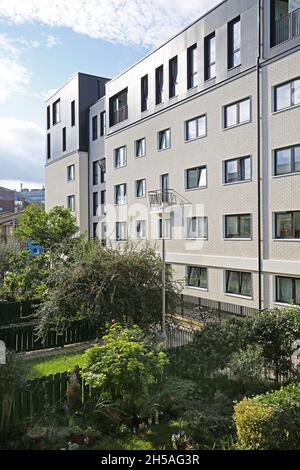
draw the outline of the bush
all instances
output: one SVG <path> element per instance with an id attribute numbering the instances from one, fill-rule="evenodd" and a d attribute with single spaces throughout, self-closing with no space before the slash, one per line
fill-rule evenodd
<path id="1" fill-rule="evenodd" d="M 299 449 L 300 435 L 300 385 L 289 385 L 277 391 L 257 396 L 251 399 L 245 399 L 235 405 L 234 410 L 234 420 L 236 427 L 238 439 L 238 448 L 245 450 L 282 450 L 291 449 L 295 450 Z"/>

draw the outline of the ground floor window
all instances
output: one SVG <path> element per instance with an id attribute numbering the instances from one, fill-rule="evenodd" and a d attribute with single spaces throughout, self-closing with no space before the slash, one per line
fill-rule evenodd
<path id="1" fill-rule="evenodd" d="M 208 284 L 207 279 L 207 268 L 203 267 L 193 266 L 187 266 L 187 286 L 191 287 L 195 287 L 203 289 L 207 289 Z"/>
<path id="2" fill-rule="evenodd" d="M 277 276 L 276 279 L 276 301 L 283 303 L 292 303 L 300 305 L 300 278 L 291 278 L 287 277 Z"/>
<path id="3" fill-rule="evenodd" d="M 226 271 L 226 293 L 227 293 L 251 297 L 252 293 L 252 280 L 251 273 L 247 272 L 233 271 Z"/>

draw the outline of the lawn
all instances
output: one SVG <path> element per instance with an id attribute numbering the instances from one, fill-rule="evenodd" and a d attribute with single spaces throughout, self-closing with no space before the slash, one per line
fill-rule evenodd
<path id="1" fill-rule="evenodd" d="M 78 366 L 82 369 L 85 365 L 85 358 L 83 351 L 79 353 L 73 353 L 41 358 L 30 359 L 25 362 L 28 367 L 27 378 L 29 379 L 33 379 L 58 373 L 72 370 L 74 367 Z"/>

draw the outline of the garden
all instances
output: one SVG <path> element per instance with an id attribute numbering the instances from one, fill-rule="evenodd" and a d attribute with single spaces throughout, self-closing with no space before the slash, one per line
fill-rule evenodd
<path id="1" fill-rule="evenodd" d="M 13 346 L 7 353 L 6 364 L 0 366 L 0 449 L 65 450 L 242 450 L 299 449 L 300 435 L 300 400 L 299 369 L 300 310 L 294 305 L 262 312 L 252 316 L 229 316 L 206 315 L 189 336 L 189 341 L 179 344 L 162 341 L 159 329 L 161 306 L 161 260 L 150 246 L 138 248 L 129 244 L 121 251 L 73 236 L 76 231 L 71 215 L 60 208 L 46 216 L 41 208 L 30 206 L 18 228 L 20 240 L 29 238 L 44 247 L 44 253 L 38 257 L 29 256 L 26 250 L 16 252 L 1 248 L 0 295 L 2 307 L 8 308 L 12 302 L 33 302 L 25 340 L 19 341 L 20 333 L 15 333 L 9 344 L 14 345 L 18 336 L 19 354 Z M 172 272 L 168 269 L 166 279 L 167 301 L 167 329 L 170 338 L 174 329 L 183 329 L 177 314 L 180 304 L 181 285 L 172 279 Z M 82 322 L 89 323 L 86 347 L 80 351 L 63 345 L 83 336 Z M 55 348 L 49 355 L 47 347 L 49 337 L 53 338 Z M 34 337 L 36 343 L 28 341 L 28 329 Z M 37 343 L 41 351 L 27 352 Z M 25 327 L 23 323 L 14 328 L 18 332 Z"/>

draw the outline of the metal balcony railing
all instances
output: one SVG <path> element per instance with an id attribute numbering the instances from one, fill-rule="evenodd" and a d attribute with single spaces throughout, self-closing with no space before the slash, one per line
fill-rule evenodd
<path id="1" fill-rule="evenodd" d="M 110 125 L 112 126 L 117 124 L 127 119 L 128 117 L 128 105 L 126 105 L 115 111 L 112 111 L 110 117 Z"/>
<path id="2" fill-rule="evenodd" d="M 274 44 L 272 45 L 277 45 L 295 37 L 300 35 L 300 7 L 292 12 L 285 16 L 279 19 L 275 22 L 274 33 Z"/>

